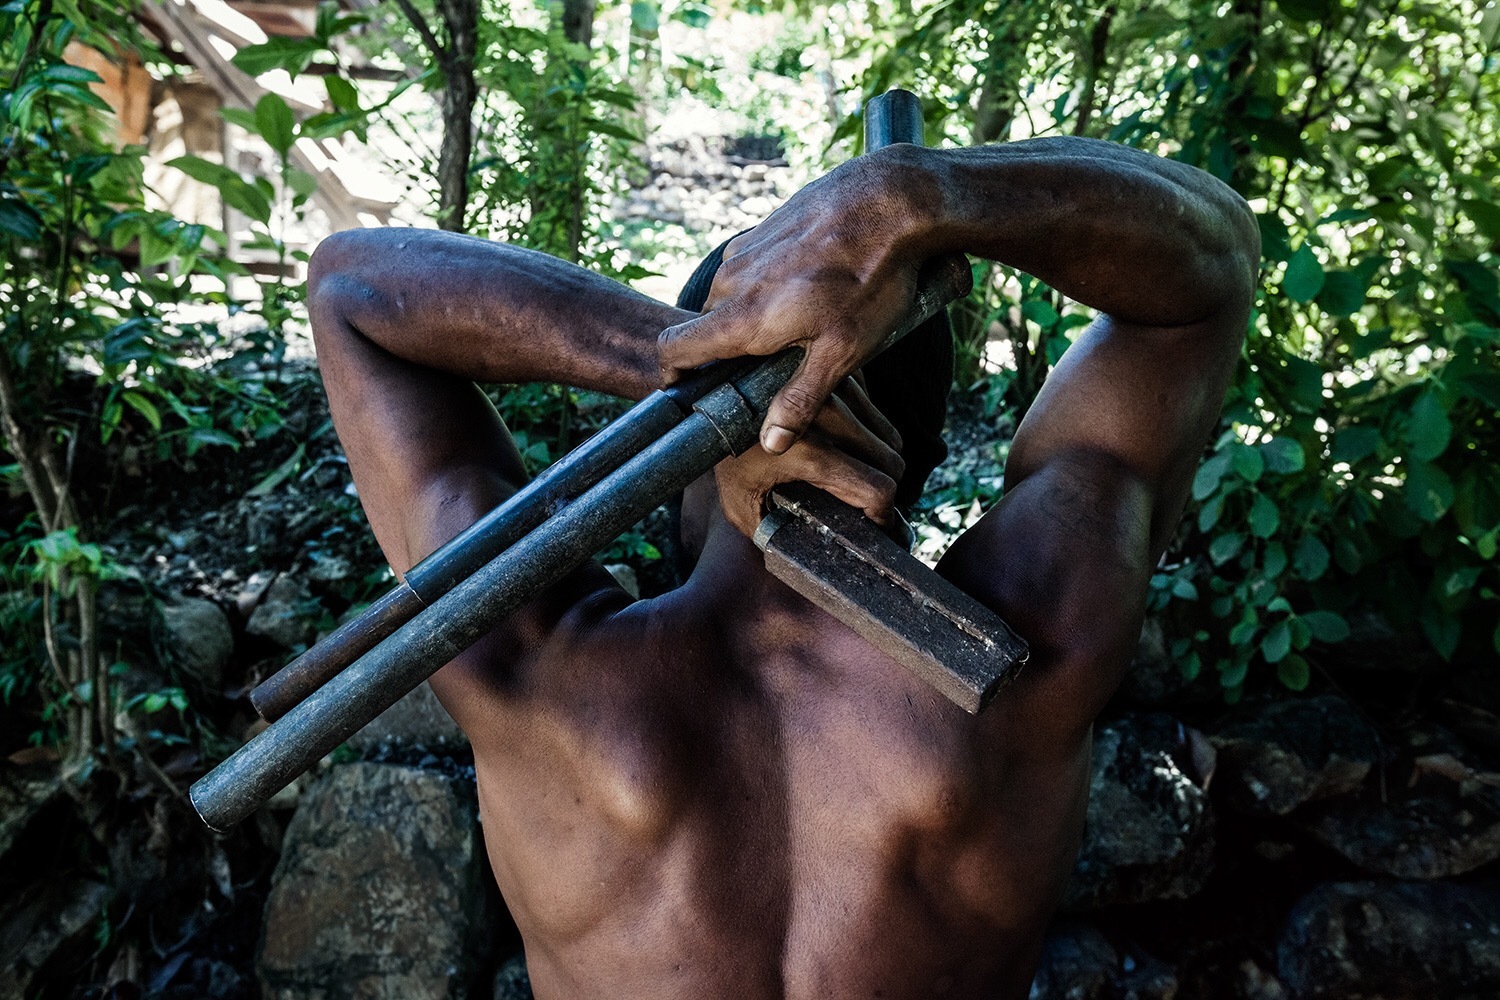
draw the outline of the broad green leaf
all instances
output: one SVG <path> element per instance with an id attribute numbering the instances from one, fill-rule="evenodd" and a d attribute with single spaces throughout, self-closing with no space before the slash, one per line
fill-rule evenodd
<path id="1" fill-rule="evenodd" d="M 1263 493 L 1257 493 L 1251 507 L 1248 518 L 1251 531 L 1256 537 L 1267 538 L 1274 534 L 1280 523 L 1280 515 L 1274 503 Z"/>
<path id="2" fill-rule="evenodd" d="M 82 84 L 104 83 L 103 79 L 96 72 L 84 68 L 66 64 L 56 64 L 47 68 L 41 75 L 44 80 Z"/>
<path id="3" fill-rule="evenodd" d="M 1292 617 L 1287 620 L 1291 636 L 1293 649 L 1304 650 L 1310 645 L 1312 638 L 1312 629 L 1299 617 Z"/>
<path id="4" fill-rule="evenodd" d="M 274 37 L 265 42 L 247 46 L 237 51 L 231 61 L 237 68 L 253 77 L 258 76 L 275 69 L 283 69 L 294 77 L 305 70 L 315 54 L 323 50 L 325 46 L 315 38 L 294 38 Z"/>
<path id="5" fill-rule="evenodd" d="M 1291 637 L 1289 628 L 1286 622 L 1282 621 L 1273 626 L 1266 634 L 1261 641 L 1261 653 L 1267 663 L 1276 663 L 1283 659 L 1291 651 Z"/>
<path id="6" fill-rule="evenodd" d="M 194 179 L 212 186 L 222 188 L 226 183 L 237 182 L 243 183 L 242 179 L 236 172 L 221 164 L 213 163 L 196 156 L 186 155 L 168 161 L 167 166 L 176 168 Z"/>
<path id="7" fill-rule="evenodd" d="M 1291 252 L 1289 246 L 1289 233 L 1285 224 L 1274 215 L 1261 214 L 1257 216 L 1257 222 L 1261 233 L 1262 255 L 1267 260 L 1279 262 L 1289 259 Z"/>
<path id="8" fill-rule="evenodd" d="M 1356 426 L 1342 429 L 1336 432 L 1331 450 L 1331 458 L 1336 462 L 1354 463 L 1376 453 L 1383 441 L 1379 428 L 1364 426 Z"/>
<path id="9" fill-rule="evenodd" d="M 1226 494 L 1218 493 L 1203 505 L 1199 512 L 1198 519 L 1198 528 L 1201 533 L 1207 533 L 1217 524 L 1222 513 Z"/>
<path id="10" fill-rule="evenodd" d="M 1264 461 L 1261 455 L 1255 448 L 1242 445 L 1234 448 L 1233 455 L 1233 465 L 1236 473 L 1247 482 L 1254 483 L 1260 478 L 1264 470 Z"/>
<path id="11" fill-rule="evenodd" d="M 1295 691 L 1302 691 L 1307 687 L 1310 681 L 1310 669 L 1308 663 L 1302 656 L 1295 654 L 1290 654 L 1278 664 L 1277 676 L 1281 683 L 1288 688 Z"/>
<path id="12" fill-rule="evenodd" d="M 1216 565 L 1221 565 L 1238 555 L 1243 546 L 1245 536 L 1240 533 L 1229 533 L 1216 536 L 1210 543 L 1209 550 L 1210 559 Z"/>
<path id="13" fill-rule="evenodd" d="M 1412 409 L 1406 433 L 1411 446 L 1409 452 L 1412 457 L 1421 461 L 1431 461 L 1443 453 L 1451 439 L 1452 427 L 1446 409 L 1436 390 L 1429 389 L 1420 396 Z"/>
<path id="14" fill-rule="evenodd" d="M 1427 522 L 1436 522 L 1453 506 L 1456 494 L 1452 480 L 1442 469 L 1428 462 L 1413 462 L 1408 466 L 1403 494 L 1407 506 L 1416 516 Z"/>
<path id="15" fill-rule="evenodd" d="M 227 121 L 252 133 L 258 133 L 258 128 L 253 110 L 227 106 L 220 109 L 220 115 Z"/>
<path id="16" fill-rule="evenodd" d="M 1301 578 L 1308 581 L 1315 581 L 1321 578 L 1327 570 L 1330 562 L 1330 553 L 1326 545 L 1314 535 L 1305 535 L 1298 541 L 1293 554 L 1293 564 L 1296 574 Z"/>
<path id="17" fill-rule="evenodd" d="M 154 430 L 159 432 L 162 428 L 162 421 L 160 412 L 151 401 L 137 392 L 127 391 L 122 394 L 122 401 L 137 411 L 151 426 Z"/>
<path id="18" fill-rule="evenodd" d="M 1248 661 L 1235 661 L 1221 660 L 1219 664 L 1221 685 L 1226 688 L 1237 688 L 1242 685 L 1248 673 Z"/>
<path id="19" fill-rule="evenodd" d="M 1181 600 L 1196 601 L 1199 595 L 1196 586 L 1190 581 L 1181 577 L 1174 579 L 1171 588 L 1171 593 Z"/>
<path id="20" fill-rule="evenodd" d="M 1060 316 L 1055 307 L 1049 301 L 1034 299 L 1022 303 L 1022 314 L 1028 320 L 1037 324 L 1045 330 L 1049 330 L 1059 322 Z"/>
<path id="21" fill-rule="evenodd" d="M 1326 610 L 1315 610 L 1299 616 L 1300 620 L 1311 630 L 1313 636 L 1320 641 L 1328 643 L 1339 643 L 1349 638 L 1350 631 L 1347 623 L 1341 614 Z"/>
<path id="22" fill-rule="evenodd" d="M 1366 292 L 1365 283 L 1356 273 L 1344 270 L 1326 272 L 1323 286 L 1316 296 L 1316 303 L 1331 316 L 1348 316 L 1358 311 L 1364 304 Z"/>
<path id="23" fill-rule="evenodd" d="M 40 238 L 42 228 L 41 219 L 33 209 L 24 202 L 13 199 L 0 199 L 0 230 L 26 241 L 31 242 Z"/>
<path id="24" fill-rule="evenodd" d="M 1301 444 L 1294 439 L 1279 437 L 1262 442 L 1259 446 L 1267 468 L 1277 473 L 1294 473 L 1302 470 L 1305 465 L 1305 455 Z"/>
<path id="25" fill-rule="evenodd" d="M 1423 610 L 1420 616 L 1420 623 L 1424 634 L 1432 646 L 1445 661 L 1451 660 L 1461 638 L 1461 621 L 1456 615 L 1429 604 Z"/>
<path id="26" fill-rule="evenodd" d="M 335 108 L 341 111 L 358 112 L 360 108 L 357 89 L 352 82 L 335 74 L 331 74 L 325 77 L 325 86 L 331 102 Z"/>
<path id="27" fill-rule="evenodd" d="M 289 106 L 283 98 L 273 93 L 267 93 L 256 103 L 255 118 L 258 133 L 278 154 L 285 156 L 295 140 L 295 119 Z"/>
<path id="28" fill-rule="evenodd" d="M 1216 491 L 1229 466 L 1230 456 L 1222 452 L 1209 457 L 1198 469 L 1192 485 L 1192 492 L 1195 500 L 1203 501 Z"/>
<path id="29" fill-rule="evenodd" d="M 1475 199 L 1463 199 L 1461 203 L 1465 212 L 1474 223 L 1477 229 L 1492 243 L 1500 243 L 1500 206 L 1494 202 Z"/>
<path id="30" fill-rule="evenodd" d="M 1267 579 L 1274 579 L 1282 574 L 1287 566 L 1288 560 L 1284 546 L 1278 542 L 1271 542 L 1266 546 L 1262 563 L 1262 572 Z"/>
<path id="31" fill-rule="evenodd" d="M 317 180 L 312 174 L 297 168 L 291 168 L 288 172 L 287 177 L 288 185 L 295 194 L 307 198 L 317 190 Z"/>
<path id="32" fill-rule="evenodd" d="M 1323 269 L 1311 247 L 1304 244 L 1291 257 L 1287 264 L 1281 287 L 1285 295 L 1293 301 L 1303 303 L 1313 301 L 1323 286 L 1325 277 Z"/>

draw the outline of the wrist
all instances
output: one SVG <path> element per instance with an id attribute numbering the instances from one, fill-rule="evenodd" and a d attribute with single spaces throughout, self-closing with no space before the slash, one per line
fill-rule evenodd
<path id="1" fill-rule="evenodd" d="M 953 249 L 943 245 L 943 224 L 946 206 L 939 151 L 901 142 L 867 154 L 875 173 L 875 211 L 889 238 L 892 255 L 917 264 Z"/>

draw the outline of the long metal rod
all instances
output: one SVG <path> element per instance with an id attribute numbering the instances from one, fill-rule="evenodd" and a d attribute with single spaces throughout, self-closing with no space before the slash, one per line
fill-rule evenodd
<path id="1" fill-rule="evenodd" d="M 743 373 L 758 359 L 741 358 L 708 365 L 667 389 L 654 392 L 408 571 L 405 580 L 252 690 L 248 696 L 261 717 L 272 723 L 439 598 L 621 464 L 686 417 L 705 393 Z M 921 144 L 923 128 L 920 101 L 910 92 L 894 90 L 870 100 L 865 111 L 866 148 L 874 150 L 898 141 Z"/>
<path id="2" fill-rule="evenodd" d="M 233 825 L 491 629 L 535 593 L 561 577 L 665 500 L 729 455 L 753 445 L 768 402 L 797 369 L 801 353 L 793 349 L 765 360 L 726 362 L 740 368 L 755 363 L 750 372 L 704 395 L 685 419 L 576 498 L 556 494 L 553 504 L 531 499 L 546 518 L 423 608 L 415 590 L 382 599 L 369 629 L 354 632 L 349 647 L 369 643 L 352 665 L 338 672 L 192 787 L 191 799 L 208 826 L 219 830 Z M 891 340 L 897 339 L 970 290 L 972 281 L 967 262 L 960 256 L 930 261 L 919 280 L 917 296 Z M 452 579 L 453 566 L 478 557 L 470 554 L 445 557 L 432 579 Z M 882 96 L 869 103 L 866 120 L 882 116 Z M 490 525 L 491 539 L 505 537 L 512 529 Z M 592 476 L 601 465 L 577 460 Z M 620 440 L 636 440 L 634 432 L 621 432 Z M 530 496 L 540 498 L 546 491 L 539 487 Z M 663 392 L 674 410 L 679 402 Z M 503 522 L 499 509 L 491 517 Z"/>

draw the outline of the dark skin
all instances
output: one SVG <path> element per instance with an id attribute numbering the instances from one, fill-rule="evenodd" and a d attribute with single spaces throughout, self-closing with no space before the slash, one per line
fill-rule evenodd
<path id="1" fill-rule="evenodd" d="M 543 255 L 446 233 L 416 231 L 350 232 L 326 240 L 312 260 L 309 307 L 332 412 L 371 524 L 399 574 L 509 495 L 524 478 L 515 447 L 474 381 L 548 380 L 639 398 L 686 369 L 713 359 L 804 345 L 806 365 L 771 408 L 762 443 L 688 490 L 684 532 L 701 553 L 689 582 L 656 600 L 631 601 L 596 564 L 575 571 L 433 677 L 434 690 L 474 743 L 484 829 L 493 869 L 525 938 L 533 985 L 540 1000 L 631 998 L 1025 997 L 1045 926 L 1065 885 L 1082 831 L 1092 722 L 1119 681 L 1139 631 L 1149 574 L 1179 520 L 1194 465 L 1216 418 L 1245 330 L 1259 248 L 1252 215 L 1225 186 L 1190 168 L 1101 142 L 1060 138 L 944 152 L 897 145 L 849 163 L 813 184 L 732 245 L 700 318 Z M 749 540 L 767 490 L 780 481 L 807 480 L 888 521 L 901 443 L 851 378 L 894 325 L 923 259 L 958 250 L 1020 267 L 1102 314 L 1060 361 L 1015 436 L 1002 500 L 953 546 L 938 571 L 1004 616 L 1031 644 L 1030 664 L 984 715 L 971 718 L 766 574 Z"/>

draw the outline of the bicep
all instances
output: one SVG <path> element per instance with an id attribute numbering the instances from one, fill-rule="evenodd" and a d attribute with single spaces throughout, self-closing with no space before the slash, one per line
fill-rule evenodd
<path id="1" fill-rule="evenodd" d="M 1051 715 L 1065 726 L 1089 723 L 1115 688 L 1137 640 L 1151 571 L 1174 531 L 1199 454 L 1215 422 L 1236 361 L 1244 311 L 1189 328 L 1136 328 L 1102 317 L 1063 356 L 1019 428 L 1007 463 L 1004 499 L 953 545 L 938 570 L 1002 615 L 1032 647 L 1033 679 L 1056 700 Z"/>
<path id="2" fill-rule="evenodd" d="M 334 424 L 345 450 L 360 499 L 379 544 L 392 568 L 401 575 L 500 503 L 527 481 L 523 463 L 505 426 L 484 392 L 470 380 L 403 360 L 362 335 L 348 320 L 335 297 L 323 296 L 310 305 L 319 362 Z M 556 604 L 544 598 L 517 616 L 516 626 L 546 625 L 519 620 Z M 582 571 L 597 586 L 609 585 L 608 574 Z M 553 588 L 573 591 L 579 584 L 576 573 Z"/>
<path id="3" fill-rule="evenodd" d="M 1151 509 L 1151 549 L 1158 554 L 1165 548 L 1179 519 L 1198 458 L 1220 412 L 1224 395 L 1238 358 L 1247 316 L 1244 306 L 1237 304 L 1202 322 L 1182 327 L 1150 327 L 1128 324 L 1103 315 L 1087 329 L 1059 360 L 1017 431 L 1006 467 L 1007 492 L 1061 456 L 1092 454 L 1118 465 L 1145 486 Z"/>

